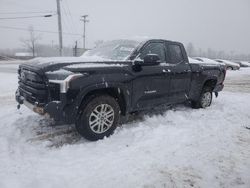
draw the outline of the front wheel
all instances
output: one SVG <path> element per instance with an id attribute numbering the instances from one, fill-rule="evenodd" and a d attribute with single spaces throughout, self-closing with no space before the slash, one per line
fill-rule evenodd
<path id="1" fill-rule="evenodd" d="M 102 138 L 110 136 L 114 131 L 116 128 L 120 118 L 120 109 L 119 105 L 116 100 L 112 97 L 107 95 L 101 95 L 103 96 L 98 96 L 89 101 L 83 108 L 77 121 L 76 122 L 76 128 L 79 133 L 88 140 L 95 141 Z"/>
<path id="2" fill-rule="evenodd" d="M 200 97 L 198 101 L 192 101 L 191 105 L 192 105 L 193 108 L 206 108 L 210 106 L 212 102 L 212 92 L 210 88 L 209 87 L 205 87 L 202 91 Z"/>

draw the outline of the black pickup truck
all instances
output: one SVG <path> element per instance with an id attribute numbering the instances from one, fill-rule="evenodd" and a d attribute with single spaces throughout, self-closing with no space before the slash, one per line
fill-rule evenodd
<path id="1" fill-rule="evenodd" d="M 209 107 L 212 101 L 212 93 L 214 92 L 216 96 L 223 88 L 223 83 L 226 73 L 225 66 L 218 64 L 209 65 L 189 63 L 184 47 L 182 43 L 158 39 L 140 41 L 132 40 L 120 40 L 108 41 L 97 47 L 84 53 L 83 56 L 75 58 L 38 58 L 20 65 L 18 70 L 19 78 L 19 85 L 16 94 L 16 99 L 19 104 L 23 104 L 30 108 L 35 112 L 66 123 L 75 123 L 77 131 L 83 136 L 90 140 L 96 140 L 101 139 L 112 134 L 118 125 L 120 118 L 134 112 L 151 109 L 159 105 L 166 104 L 174 104 L 189 101 L 192 107 L 197 108 L 204 108 Z"/>

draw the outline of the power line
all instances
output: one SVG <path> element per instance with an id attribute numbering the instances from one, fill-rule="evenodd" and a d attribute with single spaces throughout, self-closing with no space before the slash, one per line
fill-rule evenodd
<path id="1" fill-rule="evenodd" d="M 29 29 L 17 27 L 4 26 L 0 26 L 0 28 L 4 29 L 19 30 L 25 31 L 29 31 Z M 34 31 L 44 33 L 57 34 L 59 33 L 55 31 L 41 30 L 35 30 L 34 28 Z M 82 36 L 82 34 L 72 33 L 67 33 L 63 32 L 64 35 L 80 36 Z"/>
<path id="2" fill-rule="evenodd" d="M 66 32 L 71 33 L 72 32 L 73 34 L 73 31 L 71 27 L 67 25 L 69 24 L 66 24 L 66 21 L 63 16 L 61 20 L 62 20 L 62 27 Z M 69 28 L 70 28 L 70 29 L 69 30 Z"/>
<path id="3" fill-rule="evenodd" d="M 48 13 L 49 15 L 49 13 L 53 14 L 57 12 L 55 11 L 32 11 L 34 12 L 30 11 L 32 12 L 0 12 L 0 14 L 37 14 L 46 13 L 44 14 Z"/>
<path id="4" fill-rule="evenodd" d="M 66 23 L 63 24 L 67 27 L 65 28 L 69 28 L 66 26 L 69 26 L 70 30 L 74 32 L 72 33 L 76 32 L 79 33 L 79 28 L 77 28 L 73 19 L 69 6 L 66 0 L 63 0 L 65 1 L 61 1 L 63 2 L 61 3 L 63 11 L 62 10 L 63 16 L 62 18 L 66 18 L 61 20 Z M 78 41 L 76 40 L 75 40 L 76 38 L 74 38 L 75 43 L 76 42 Z M 76 36 L 77 37 L 78 39 L 78 36 Z"/>
<path id="5" fill-rule="evenodd" d="M 72 22 L 72 26 L 73 25 L 75 30 L 79 31 L 79 28 L 77 28 L 71 13 L 68 2 L 66 1 L 68 0 L 63 1 L 65 2 L 69 15 Z"/>
<path id="6" fill-rule="evenodd" d="M 53 14 L 47 14 L 49 15 L 44 15 L 30 16 L 15 17 L 0 17 L 0 20 L 13 19 L 23 19 L 36 18 L 47 17 L 51 17 L 55 15 L 56 14 L 51 15 Z"/>
<path id="7" fill-rule="evenodd" d="M 63 4 L 64 3 L 61 3 L 62 7 L 62 13 L 65 13 L 62 15 L 66 15 L 64 16 L 66 17 L 62 16 L 62 20 L 64 25 L 69 32 L 72 32 L 74 30 L 72 26 L 71 22 L 68 17 L 67 14 L 66 10 Z"/>

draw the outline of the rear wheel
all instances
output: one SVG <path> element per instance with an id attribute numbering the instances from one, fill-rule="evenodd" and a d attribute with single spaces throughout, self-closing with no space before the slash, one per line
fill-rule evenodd
<path id="1" fill-rule="evenodd" d="M 81 108 L 83 108 L 78 119 L 76 123 L 76 128 L 79 133 L 84 137 L 89 140 L 93 141 L 104 138 L 109 136 L 113 133 L 116 128 L 120 118 L 120 109 L 119 105 L 116 100 L 112 97 L 107 95 L 100 95 L 102 96 L 97 96 L 89 101 L 88 103 Z"/>
<path id="2" fill-rule="evenodd" d="M 192 101 L 191 104 L 193 108 L 206 108 L 210 106 L 212 102 L 212 91 L 210 87 L 204 87 L 201 93 L 200 97 L 198 101 Z"/>
<path id="3" fill-rule="evenodd" d="M 229 66 L 228 68 L 227 66 L 227 70 L 233 70 L 233 67 Z"/>

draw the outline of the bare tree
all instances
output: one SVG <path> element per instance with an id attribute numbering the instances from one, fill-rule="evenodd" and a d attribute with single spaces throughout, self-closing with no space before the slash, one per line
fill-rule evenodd
<path id="1" fill-rule="evenodd" d="M 102 40 L 98 40 L 94 42 L 96 48 L 97 47 L 98 47 L 102 44 L 103 44 L 104 41 Z"/>
<path id="2" fill-rule="evenodd" d="M 188 56 L 192 56 L 191 57 L 195 55 L 195 49 L 192 43 L 190 42 L 189 42 L 186 47 L 186 49 Z"/>
<path id="3" fill-rule="evenodd" d="M 29 38 L 27 39 L 21 39 L 21 41 L 25 47 L 26 48 L 30 51 L 32 52 L 32 56 L 35 57 L 36 55 L 36 51 L 37 41 L 41 39 L 41 35 L 36 35 L 35 31 L 34 30 L 33 26 L 29 26 Z"/>

